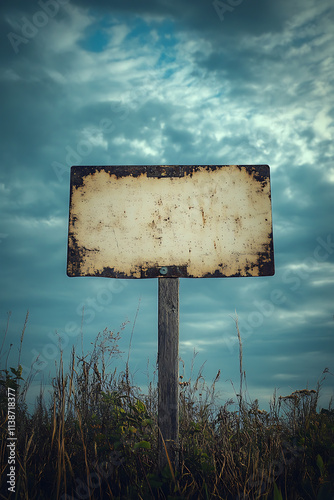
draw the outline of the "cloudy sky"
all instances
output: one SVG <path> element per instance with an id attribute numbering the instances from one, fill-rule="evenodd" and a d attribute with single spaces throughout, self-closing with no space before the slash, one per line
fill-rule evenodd
<path id="1" fill-rule="evenodd" d="M 68 278 L 66 268 L 70 165 L 223 164 L 270 164 L 276 273 L 272 278 L 180 279 L 180 355 L 185 362 L 186 378 L 190 376 L 191 361 L 195 350 L 194 376 L 204 362 L 204 376 L 210 384 L 220 368 L 222 374 L 218 385 L 222 403 L 234 394 L 231 379 L 237 390 L 239 364 L 234 317 L 237 311 L 243 344 L 244 365 L 250 397 L 266 407 L 276 387 L 279 395 L 286 395 L 297 389 L 314 388 L 325 367 L 334 372 L 333 358 L 334 344 L 334 242 L 333 209 L 334 169 L 333 158 L 334 10 L 332 0 L 285 0 L 167 1 L 161 0 L 94 1 L 78 0 L 3 1 L 1 5 L 1 163 L 0 172 L 1 333 L 6 329 L 8 311 L 12 311 L 0 367 L 5 367 L 7 346 L 14 343 L 9 360 L 17 360 L 17 349 L 27 309 L 29 313 L 21 361 L 27 370 L 39 354 L 40 372 L 36 377 L 36 392 L 42 376 L 46 385 L 59 355 L 57 332 L 61 338 L 66 365 L 72 344 L 80 346 L 80 323 L 86 352 L 104 328 L 122 333 L 123 368 L 137 311 L 129 364 L 139 386 L 145 387 L 148 372 L 153 375 L 157 351 L 157 280 L 116 280 L 105 278 Z M 334 378 L 328 374 L 322 393 L 324 407 L 333 393 Z"/>

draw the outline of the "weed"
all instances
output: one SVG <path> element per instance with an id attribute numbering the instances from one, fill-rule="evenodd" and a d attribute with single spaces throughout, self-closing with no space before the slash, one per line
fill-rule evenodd
<path id="1" fill-rule="evenodd" d="M 180 376 L 179 413 L 180 417 L 179 466 L 176 471 L 170 460 L 163 471 L 158 468 L 157 390 L 155 380 L 149 382 L 147 395 L 131 382 L 128 354 L 124 372 L 118 372 L 113 364 L 116 357 L 120 356 L 118 345 L 120 334 L 106 330 L 98 334 L 90 352 L 77 355 L 73 347 L 68 368 L 64 367 L 62 351 L 58 360 L 56 376 L 52 380 L 52 398 L 48 404 L 45 400 L 42 387 L 33 412 L 29 415 L 25 401 L 26 392 L 32 377 L 23 380 L 20 358 L 27 315 L 20 341 L 18 366 L 1 369 L 0 386 L 0 467 L 1 473 L 0 498 L 39 499 L 170 499 L 251 499 L 276 500 L 332 498 L 334 491 L 334 411 L 330 408 L 316 411 L 323 378 L 329 373 L 326 368 L 316 389 L 303 389 L 283 397 L 274 393 L 268 412 L 260 409 L 257 400 L 247 402 L 244 396 L 245 375 L 242 364 L 242 344 L 237 319 L 236 326 L 240 351 L 240 387 L 237 395 L 238 411 L 231 410 L 232 399 L 219 406 L 216 386 L 221 371 L 208 386 L 203 378 L 203 365 L 196 377 L 185 380 L 184 374 Z M 6 481 L 8 466 L 6 445 L 8 429 L 7 396 L 8 387 L 15 390 L 17 399 L 16 418 L 17 443 L 16 448 L 17 473 L 15 494 L 8 491 Z"/>

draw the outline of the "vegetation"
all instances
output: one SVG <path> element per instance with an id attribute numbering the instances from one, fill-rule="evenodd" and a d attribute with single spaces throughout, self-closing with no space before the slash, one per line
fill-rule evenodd
<path id="1" fill-rule="evenodd" d="M 0 463 L 1 473 L 0 498 L 7 499 L 157 499 L 275 499 L 334 499 L 334 410 L 317 410 L 319 391 L 328 370 L 325 369 L 316 389 L 302 389 L 284 397 L 273 396 L 268 412 L 260 409 L 257 400 L 247 403 L 243 388 L 242 348 L 238 324 L 236 319 L 240 350 L 240 390 L 237 396 L 237 410 L 231 410 L 233 400 L 218 407 L 215 386 L 219 378 L 219 371 L 211 386 L 206 384 L 200 372 L 195 381 L 180 379 L 180 423 L 179 466 L 176 471 L 171 463 L 163 471 L 158 470 L 157 390 L 154 381 L 149 384 L 148 393 L 144 394 L 132 383 L 127 362 L 124 372 L 119 373 L 111 367 L 115 358 L 120 354 L 118 347 L 119 335 L 106 330 L 98 335 L 90 353 L 78 356 L 73 348 L 68 370 L 64 370 L 62 353 L 58 362 L 57 375 L 52 381 L 53 392 L 50 405 L 45 402 L 42 389 L 32 415 L 28 413 L 25 397 L 31 378 L 23 381 L 20 360 L 15 368 L 1 370 L 0 385 L 0 420 L 1 430 Z M 8 492 L 8 388 L 16 391 L 16 492 Z M 25 324 L 21 337 L 19 352 L 21 352 Z"/>

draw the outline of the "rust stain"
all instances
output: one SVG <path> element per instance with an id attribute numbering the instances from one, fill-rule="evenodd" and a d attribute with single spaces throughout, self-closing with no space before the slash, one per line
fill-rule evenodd
<path id="1" fill-rule="evenodd" d="M 102 167 L 71 167 L 71 192 L 69 225 L 68 276 L 105 276 L 127 278 L 161 277 L 159 268 L 168 267 L 166 276 L 203 277 L 253 276 L 272 275 L 274 270 L 269 167 L 265 165 L 255 166 L 234 165 L 230 166 L 124 166 Z"/>
<path id="2" fill-rule="evenodd" d="M 203 208 L 201 208 L 202 219 L 203 221 L 203 226 L 205 225 L 206 221 L 206 219 Z"/>

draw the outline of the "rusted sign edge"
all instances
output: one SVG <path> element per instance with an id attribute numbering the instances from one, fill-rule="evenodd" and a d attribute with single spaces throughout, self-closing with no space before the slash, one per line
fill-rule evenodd
<path id="1" fill-rule="evenodd" d="M 258 255 L 257 265 L 259 269 L 259 276 L 253 276 L 246 267 L 246 274 L 239 272 L 227 275 L 223 273 L 224 263 L 220 264 L 221 269 L 217 269 L 214 273 L 208 273 L 202 276 L 193 276 L 187 272 L 187 266 L 168 266 L 166 274 L 162 275 L 159 268 L 155 267 L 152 268 L 141 266 L 140 271 L 140 277 L 123 273 L 111 267 L 104 267 L 102 272 L 87 273 L 82 274 L 80 270 L 84 252 L 88 250 L 79 246 L 73 233 L 70 229 L 71 221 L 71 210 L 69 216 L 67 267 L 67 276 L 72 277 L 102 277 L 128 279 L 158 278 L 170 277 L 201 278 L 214 278 L 219 277 L 223 278 L 236 277 L 256 277 L 273 276 L 275 272 L 273 233 L 269 234 L 269 242 L 266 249 Z M 190 176 L 202 168 L 212 171 L 226 167 L 231 167 L 232 165 L 116 165 L 112 166 L 71 166 L 70 204 L 71 208 L 73 190 L 82 186 L 86 176 L 99 171 L 104 171 L 118 178 L 128 176 L 137 177 L 145 174 L 149 177 L 161 178 Z M 271 201 L 270 167 L 264 163 L 263 165 L 233 165 L 241 171 L 243 169 L 258 182 L 261 183 L 262 189 L 269 182 L 269 197 Z M 75 216 L 72 220 L 75 226 Z"/>
<path id="2" fill-rule="evenodd" d="M 94 174 L 96 172 L 104 171 L 119 178 L 128 176 L 137 177 L 144 174 L 148 177 L 163 178 L 191 176 L 193 173 L 205 168 L 206 170 L 213 171 L 218 169 L 231 167 L 232 165 L 116 165 L 112 166 L 71 166 L 71 186 L 78 188 L 82 186 L 84 178 L 88 175 Z M 233 165 L 240 170 L 245 169 L 249 175 L 259 182 L 267 182 L 270 178 L 270 167 L 267 165 Z"/>

